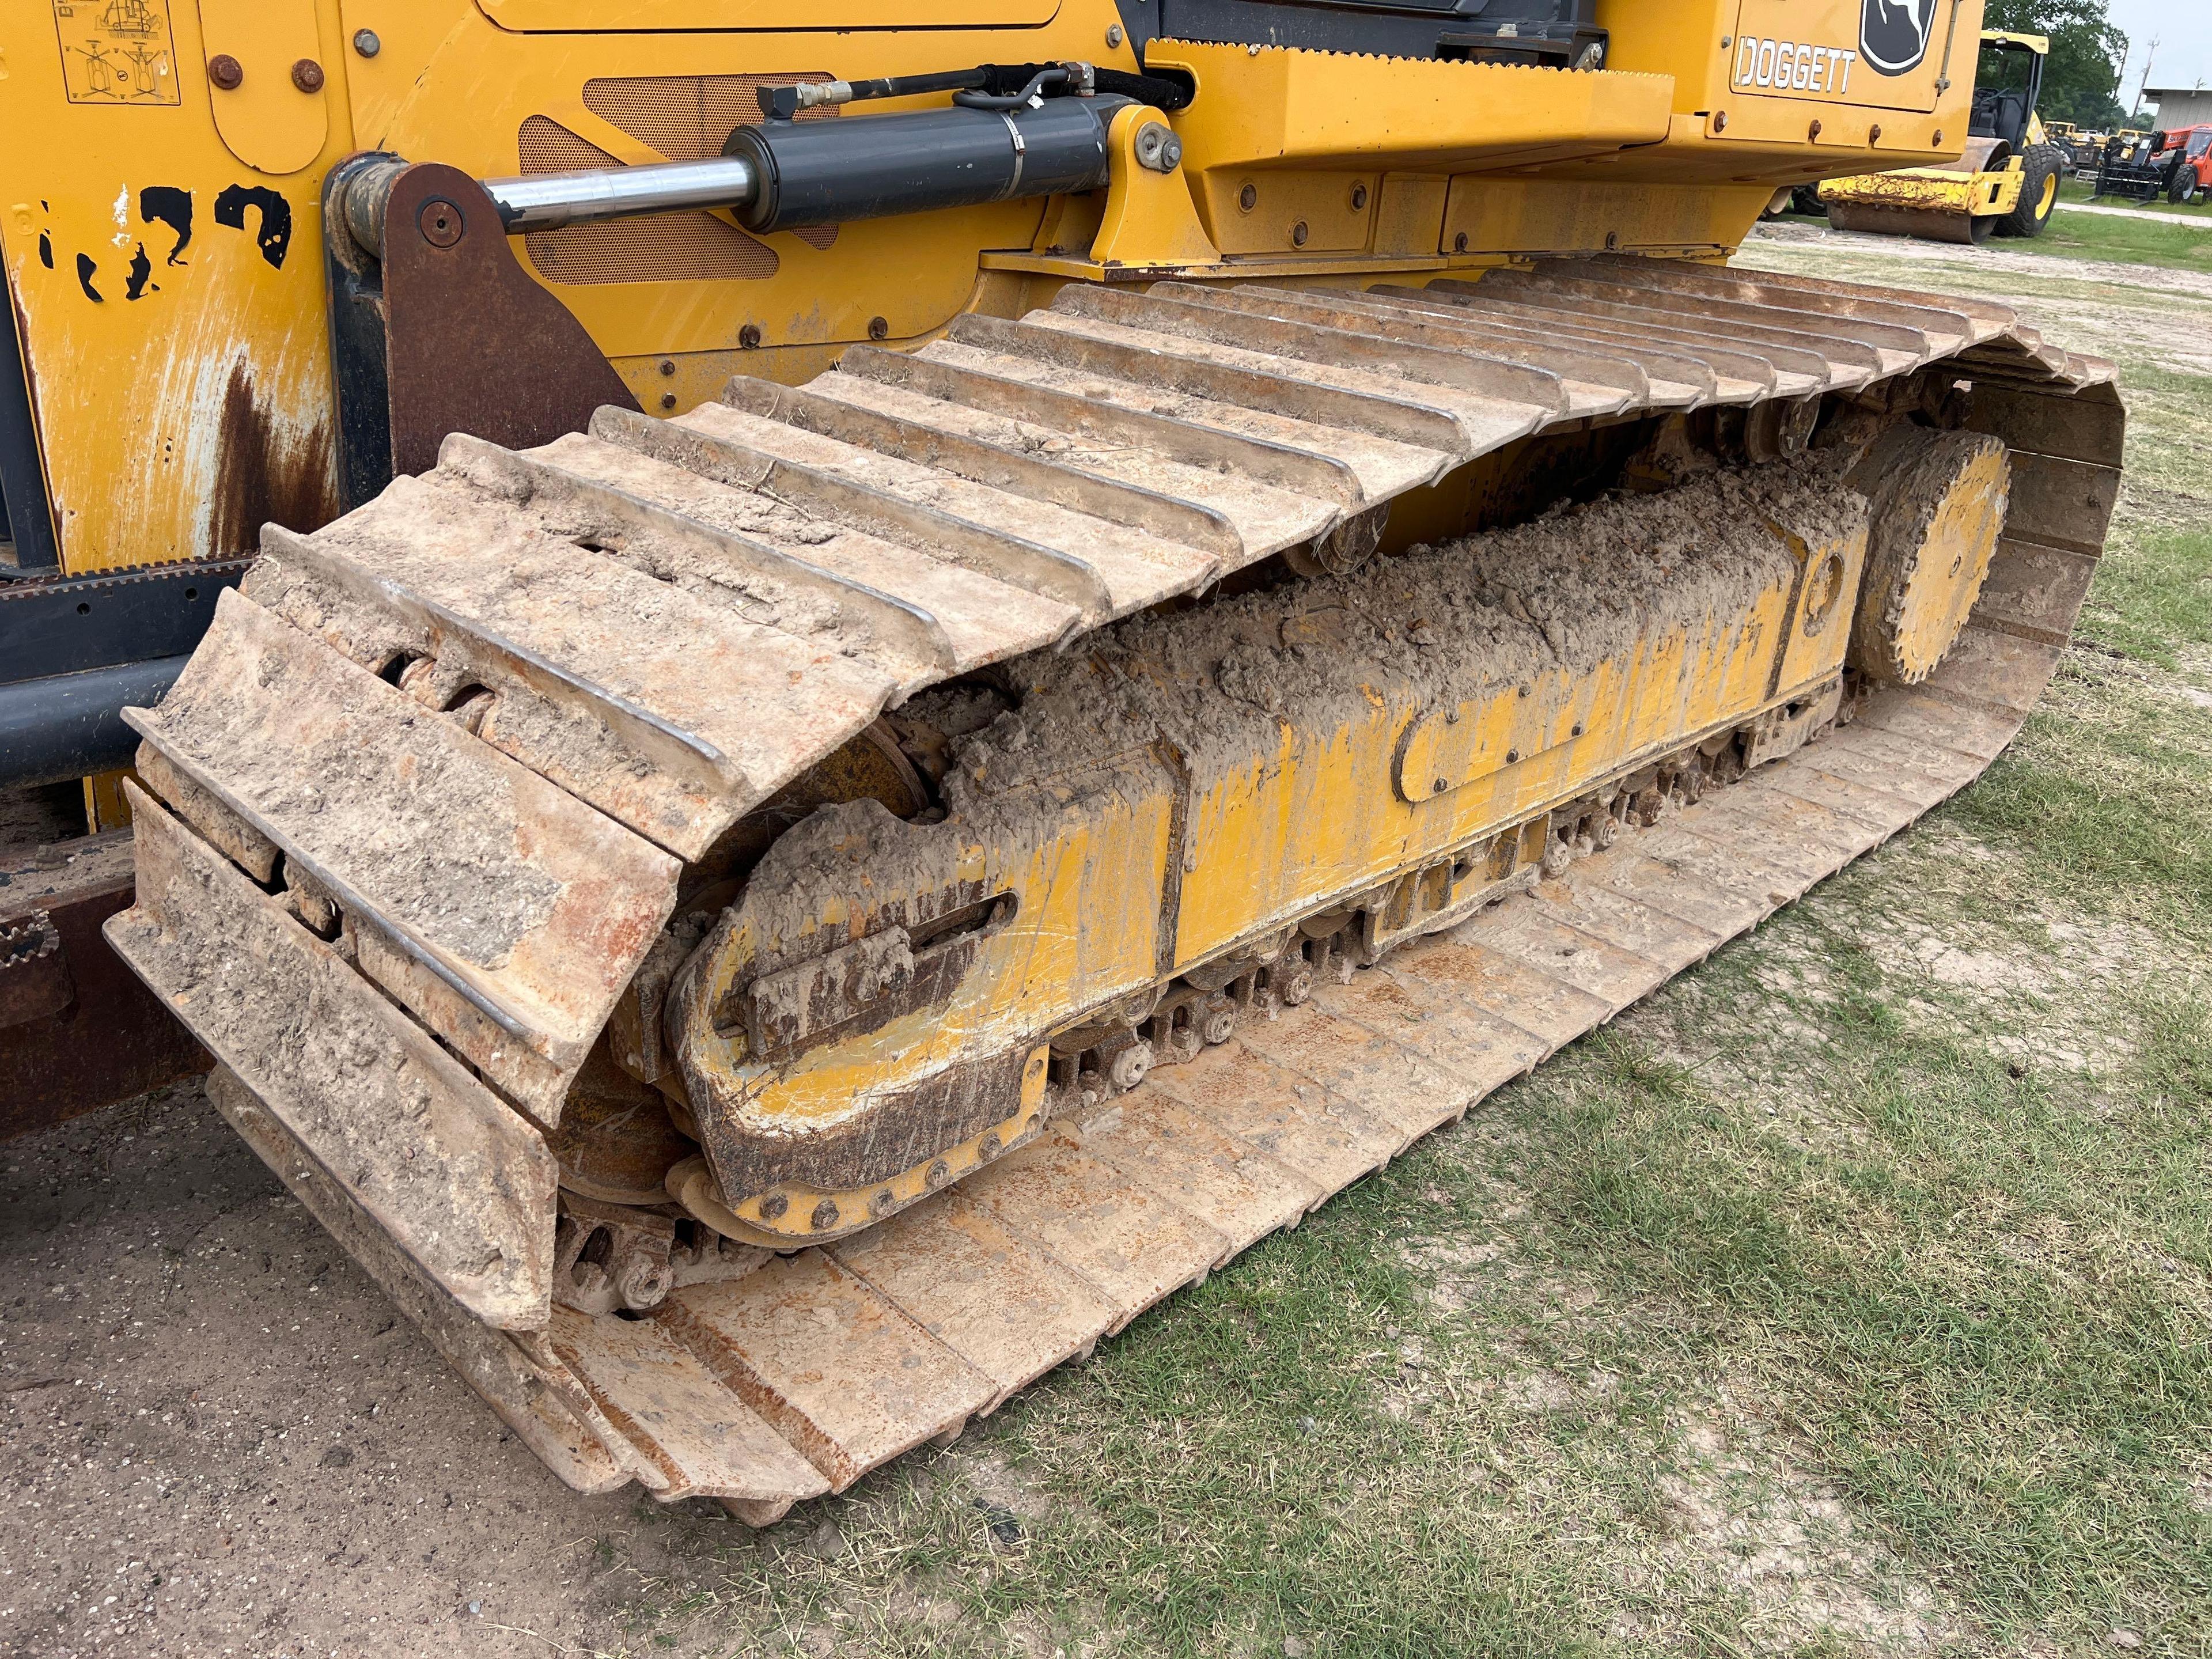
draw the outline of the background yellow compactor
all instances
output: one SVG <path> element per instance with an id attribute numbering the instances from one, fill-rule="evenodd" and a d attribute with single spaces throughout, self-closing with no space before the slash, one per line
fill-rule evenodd
<path id="1" fill-rule="evenodd" d="M 2034 34 L 1992 30 L 1980 33 L 1978 65 L 1963 152 L 1949 162 L 1831 179 L 1817 187 L 1820 199 L 1833 228 L 1962 243 L 1980 243 L 1991 236 L 2035 237 L 2045 228 L 2057 204 L 2059 186 L 2070 167 L 2069 152 L 2043 125 L 2037 109 L 2049 47 L 2048 38 Z"/>
<path id="2" fill-rule="evenodd" d="M 1488 7 L 1224 0 L 817 0 L 805 7 L 668 0 L 40 0 L 0 24 L 0 209 L 21 362 L 5 434 L 18 574 L 0 599 L 58 638 L 148 593 L 137 654 L 87 625 L 72 767 L 130 765 L 137 893 L 106 937 L 211 1054 L 221 1111 L 531 1447 L 572 1486 L 718 1496 L 757 1522 L 960 1425 L 1311 1208 L 1977 776 L 2040 695 L 2090 577 L 2115 491 L 2123 417 L 2107 365 L 2066 353 L 1991 304 L 1728 269 L 1724 258 L 1781 185 L 1957 155 L 1972 100 L 1977 0 L 1494 0 Z M 22 734 L 55 694 L 55 673 L 7 688 Z"/>

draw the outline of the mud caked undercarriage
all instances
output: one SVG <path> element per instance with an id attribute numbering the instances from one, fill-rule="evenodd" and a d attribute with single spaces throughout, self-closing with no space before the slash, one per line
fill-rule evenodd
<path id="1" fill-rule="evenodd" d="M 747 381 L 672 422 L 606 409 L 581 433 L 522 452 L 455 435 L 437 465 L 309 537 L 278 532 L 169 696 L 137 712 L 139 896 L 109 937 L 216 1054 L 222 1110 L 564 1480 L 717 1496 L 758 1522 L 961 1424 L 1378 1164 L 1972 781 L 2033 705 L 2070 629 L 2112 504 L 2121 417 L 2106 367 L 2054 350 L 1995 306 L 1602 256 L 1407 289 L 1075 287 L 1015 322 L 971 316 L 912 356 L 858 348 L 804 387 Z"/>

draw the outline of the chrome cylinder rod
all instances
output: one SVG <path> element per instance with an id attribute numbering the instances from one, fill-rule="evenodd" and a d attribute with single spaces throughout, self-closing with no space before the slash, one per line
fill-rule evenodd
<path id="1" fill-rule="evenodd" d="M 519 234 L 648 214 L 708 208 L 744 209 L 756 198 L 760 178 L 754 161 L 740 155 L 699 161 L 638 166 L 587 172 L 483 180 L 507 232 Z"/>

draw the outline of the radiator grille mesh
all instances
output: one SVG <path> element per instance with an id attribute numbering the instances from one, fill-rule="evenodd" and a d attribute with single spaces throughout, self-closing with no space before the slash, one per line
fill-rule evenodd
<path id="1" fill-rule="evenodd" d="M 762 118 L 757 94 L 759 88 L 830 79 L 828 75 L 789 73 L 775 75 L 715 75 L 687 76 L 599 77 L 586 83 L 582 101 L 593 113 L 672 160 L 698 160 L 719 155 L 730 131 L 737 125 L 757 124 Z M 826 224 L 791 233 L 818 249 L 827 249 L 836 240 L 837 226 Z M 836 118 L 840 112 L 835 106 L 805 112 L 799 120 Z"/>
<path id="2" fill-rule="evenodd" d="M 778 76 L 734 75 L 596 78 L 585 83 L 582 102 L 595 114 L 672 160 L 696 160 L 719 155 L 730 131 L 737 125 L 757 124 L 761 118 L 757 95 L 758 88 L 829 79 L 827 76 L 788 74 Z M 799 120 L 835 118 L 835 107 L 805 112 Z"/>

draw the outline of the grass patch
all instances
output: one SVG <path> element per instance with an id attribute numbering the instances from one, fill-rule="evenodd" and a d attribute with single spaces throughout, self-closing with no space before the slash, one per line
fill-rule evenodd
<path id="1" fill-rule="evenodd" d="M 2212 742 L 2212 716 L 2163 701 L 2127 697 L 2128 712 L 2101 721 L 2087 710 L 2047 708 L 2038 713 L 2018 743 L 1954 809 L 1961 827 L 2015 859 L 2035 884 L 2069 893 L 2082 908 L 2155 923 L 2185 939 L 2212 942 L 2212 823 L 2204 810 L 2206 746 Z"/>
<path id="2" fill-rule="evenodd" d="M 2087 260 L 2127 264 L 2200 273 L 2212 272 L 2212 226 L 2169 223 L 2115 214 L 2068 212 L 2056 211 L 2040 235 L 2032 240 L 1995 237 L 1981 246 L 2002 252 L 2033 252 L 2071 261 Z M 1786 214 L 1782 222 L 1826 228 L 1826 217 Z M 2184 213 L 2162 203 L 2147 211 Z M 2114 203 L 2102 205 L 2135 205 Z"/>
<path id="3" fill-rule="evenodd" d="M 2085 638 L 2169 671 L 2180 667 L 2179 651 L 2212 644 L 2212 510 L 2206 510 L 2200 522 L 2130 530 L 2115 538 L 2096 577 L 2094 605 L 2086 606 L 2081 630 Z"/>
<path id="4" fill-rule="evenodd" d="M 2114 197 L 2094 198 L 2094 204 L 2134 208 L 2183 217 L 2212 219 L 2212 199 L 2203 197 L 2187 204 L 2175 204 L 2161 195 L 2151 202 L 2137 203 Z M 2062 181 L 2059 198 L 2062 203 L 2093 204 L 2092 183 L 2087 179 L 2068 179 Z"/>
<path id="5" fill-rule="evenodd" d="M 2030 244 L 2011 243 L 2013 246 L 2032 246 L 2037 253 L 2067 258 L 2130 263 L 2195 272 L 2212 272 L 2212 229 L 2114 215 L 2055 211 L 2042 234 Z"/>
<path id="6" fill-rule="evenodd" d="M 2110 1116 L 2063 1079 L 2015 1078 L 1984 1048 L 1916 1032 L 1863 978 L 1836 1009 L 1815 1055 L 1820 1097 L 1857 1132 L 1849 1140 L 1808 1150 L 1750 1121 L 1693 1079 L 1609 1036 L 1508 1106 L 1536 1128 L 1547 1170 L 1536 1188 L 1552 1258 L 1601 1280 L 1623 1303 L 1666 1302 L 1676 1340 L 1789 1430 L 1796 1455 L 1832 1480 L 2000 1638 L 2034 1631 L 2093 1640 L 2117 1626 L 2193 1639 L 2212 1627 L 2212 1530 L 2188 1483 L 2212 1404 L 2212 1355 L 2200 1317 L 2208 1261 L 2202 1188 L 2175 1175 L 2203 1168 L 2212 1038 L 2197 989 L 2161 993 L 2137 1015 L 2150 1039 Z"/>

